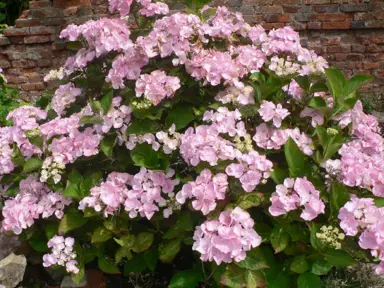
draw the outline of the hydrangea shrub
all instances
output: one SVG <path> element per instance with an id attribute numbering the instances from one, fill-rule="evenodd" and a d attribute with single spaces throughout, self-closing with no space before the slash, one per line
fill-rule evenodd
<path id="1" fill-rule="evenodd" d="M 384 273 L 382 218 L 384 214 L 384 151 L 383 142 L 377 120 L 363 111 L 357 89 L 372 80 L 370 76 L 360 75 L 347 79 L 338 70 L 330 68 L 326 60 L 300 45 L 299 34 L 288 27 L 266 31 L 259 25 L 250 27 L 239 13 L 230 12 L 226 7 L 211 8 L 195 1 L 182 11 L 176 11 L 163 2 L 144 0 L 110 0 L 110 11 L 120 13 L 121 18 L 103 19 L 66 27 L 60 37 L 73 42 L 68 46 L 76 51 L 59 70 L 49 72 L 45 81 L 60 79 L 61 85 L 50 98 L 47 93 L 33 105 L 24 105 L 10 112 L 7 118 L 13 125 L 0 128 L 1 149 L 0 160 L 1 187 L 8 199 L 4 202 L 2 232 L 17 234 L 41 254 L 44 267 L 65 267 L 76 281 L 82 280 L 87 263 L 96 263 L 106 273 L 127 275 L 148 270 L 169 277 L 169 287 L 308 287 L 320 287 L 320 277 L 335 268 L 351 266 L 357 261 L 377 262 L 376 273 Z"/>

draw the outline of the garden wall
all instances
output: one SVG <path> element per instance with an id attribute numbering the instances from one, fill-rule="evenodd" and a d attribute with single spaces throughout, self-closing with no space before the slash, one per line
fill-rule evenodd
<path id="1" fill-rule="evenodd" d="M 325 57 L 336 67 L 344 70 L 346 74 L 367 73 L 376 77 L 375 82 L 366 88 L 365 94 L 370 96 L 374 102 L 376 110 L 384 110 L 384 81 L 384 0 L 216 0 L 214 5 L 225 5 L 243 13 L 247 21 L 252 24 L 262 23 L 266 30 L 290 25 L 301 32 L 303 43 Z M 107 0 L 92 0 L 92 7 L 73 7 L 65 9 L 53 8 L 50 0 L 31 0 L 30 5 L 30 10 L 25 11 L 14 27 L 5 30 L 4 36 L 0 36 L 0 66 L 4 69 L 10 85 L 20 87 L 23 95 L 29 98 L 35 98 L 46 88 L 42 78 L 49 70 L 60 67 L 68 55 L 65 44 L 58 39 L 58 33 L 66 25 L 70 23 L 82 23 L 89 19 L 97 18 L 107 14 Z"/>

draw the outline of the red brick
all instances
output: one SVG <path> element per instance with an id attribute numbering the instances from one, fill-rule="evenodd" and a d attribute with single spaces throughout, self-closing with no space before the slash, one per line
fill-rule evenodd
<path id="1" fill-rule="evenodd" d="M 335 60 L 338 61 L 343 61 L 347 60 L 347 54 L 345 53 L 335 53 L 334 56 L 335 56 Z"/>
<path id="2" fill-rule="evenodd" d="M 45 35 L 41 35 L 37 36 L 28 36 L 24 37 L 24 43 L 27 44 L 44 43 L 51 42 L 51 40 L 49 36 Z"/>
<path id="3" fill-rule="evenodd" d="M 10 42 L 13 44 L 23 44 L 24 42 L 24 37 L 22 36 L 18 36 L 14 37 L 10 37 Z"/>
<path id="4" fill-rule="evenodd" d="M 29 6 L 30 9 L 33 9 L 45 7 L 50 7 L 51 5 L 50 1 L 30 1 Z"/>
<path id="5" fill-rule="evenodd" d="M 28 27 L 37 26 L 41 25 L 41 21 L 37 19 L 17 19 L 15 23 L 15 26 L 20 28 L 23 27 Z"/>
<path id="6" fill-rule="evenodd" d="M 57 28 L 53 26 L 38 26 L 34 27 L 30 27 L 30 35 L 46 35 L 53 34 L 57 33 Z"/>
<path id="7" fill-rule="evenodd" d="M 364 45 L 356 44 L 352 44 L 352 52 L 356 52 L 363 53 L 365 52 L 365 47 Z"/>
<path id="8" fill-rule="evenodd" d="M 346 14 L 342 13 L 323 13 L 325 14 L 320 14 L 316 15 L 316 19 L 320 21 L 327 21 L 331 22 L 336 21 L 342 21 L 346 20 Z"/>
<path id="9" fill-rule="evenodd" d="M 363 65 L 364 69 L 369 70 L 376 69 L 380 68 L 380 63 L 376 62 L 370 62 L 368 63 L 364 63 Z"/>
<path id="10" fill-rule="evenodd" d="M 13 76 L 7 75 L 7 79 L 8 83 L 13 84 L 18 84 L 27 82 L 27 78 L 23 76 Z"/>
<path id="11" fill-rule="evenodd" d="M 307 23 L 307 28 L 311 30 L 317 30 L 321 29 L 322 25 L 322 23 L 320 22 L 311 21 Z"/>
<path id="12" fill-rule="evenodd" d="M 9 45 L 10 43 L 9 38 L 5 37 L 0 35 L 0 46 L 2 46 Z"/>
<path id="13" fill-rule="evenodd" d="M 331 5 L 318 5 L 313 7 L 314 11 L 315 11 L 319 13 L 337 13 L 339 10 L 339 5 L 333 4 L 329 4 Z"/>
<path id="14" fill-rule="evenodd" d="M 262 25 L 265 28 L 263 29 L 270 30 L 276 28 L 283 28 L 285 26 L 284 23 L 266 23 Z"/>
<path id="15" fill-rule="evenodd" d="M 350 27 L 350 22 L 345 21 L 343 22 L 324 22 L 323 25 L 323 29 L 338 30 L 345 29 L 349 29 Z"/>
<path id="16" fill-rule="evenodd" d="M 30 9 L 32 18 L 37 19 L 52 18 L 56 17 L 63 16 L 63 12 L 61 9 L 53 8 L 40 8 L 42 9 L 37 9 L 31 10 Z"/>
<path id="17" fill-rule="evenodd" d="M 0 58 L 0 67 L 4 69 L 9 68 L 11 67 L 11 63 L 10 62 L 6 60 L 1 60 Z"/>
<path id="18" fill-rule="evenodd" d="M 52 61 L 48 59 L 40 59 L 42 60 L 38 61 L 38 63 L 37 63 L 39 67 L 48 67 L 52 66 Z"/>
<path id="19" fill-rule="evenodd" d="M 363 12 L 368 10 L 368 5 L 364 4 L 344 4 L 340 5 L 340 11 L 345 12 Z"/>
<path id="20" fill-rule="evenodd" d="M 10 37 L 13 36 L 25 36 L 29 34 L 29 27 L 20 28 L 12 27 L 11 27 L 4 30 L 4 36 Z"/>

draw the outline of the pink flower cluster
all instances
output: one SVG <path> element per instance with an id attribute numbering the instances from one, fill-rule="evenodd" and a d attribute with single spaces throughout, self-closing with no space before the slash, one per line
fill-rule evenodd
<path id="1" fill-rule="evenodd" d="M 241 208 L 237 207 L 234 209 L 229 211 L 225 211 L 221 213 L 218 220 L 205 221 L 201 226 L 197 226 L 193 237 L 194 243 L 192 249 L 200 253 L 201 255 L 200 259 L 203 261 L 215 261 L 218 266 L 223 262 L 226 263 L 230 263 L 234 260 L 240 262 L 246 258 L 246 252 L 260 245 L 262 240 L 253 227 L 255 223 L 248 213 L 244 211 Z"/>
<path id="2" fill-rule="evenodd" d="M 215 100 L 216 100 L 224 104 L 230 103 L 244 105 L 253 104 L 255 103 L 254 96 L 254 91 L 252 87 L 250 86 L 244 86 L 246 87 L 240 89 L 235 87 L 236 86 L 230 86 L 223 91 L 219 92 L 215 98 Z"/>
<path id="3" fill-rule="evenodd" d="M 181 191 L 176 194 L 176 199 L 180 204 L 184 204 L 187 199 L 194 199 L 192 202 L 193 209 L 201 211 L 204 215 L 208 214 L 216 208 L 217 202 L 219 200 L 224 200 L 226 191 L 228 187 L 227 175 L 223 173 L 219 173 L 213 176 L 212 173 L 209 169 L 204 169 L 196 179 L 197 180 L 189 182 L 183 186 Z"/>
<path id="4" fill-rule="evenodd" d="M 228 176 L 232 176 L 240 180 L 243 188 L 246 192 L 252 192 L 256 187 L 259 184 L 265 179 L 269 178 L 273 165 L 273 163 L 267 159 L 265 155 L 259 155 L 259 153 L 255 151 L 252 151 L 247 154 L 238 155 L 237 159 L 240 163 L 233 163 L 228 166 L 225 171 Z"/>
<path id="5" fill-rule="evenodd" d="M 303 111 L 300 113 L 300 117 L 304 118 L 306 117 L 310 117 L 311 119 L 311 123 L 312 127 L 320 126 L 324 124 L 324 118 L 323 114 L 319 111 L 308 107 L 305 107 Z"/>
<path id="6" fill-rule="evenodd" d="M 68 58 L 65 67 L 67 74 L 69 74 L 78 69 L 85 68 L 88 63 L 97 58 L 109 52 L 114 51 L 120 52 L 128 50 L 132 48 L 133 44 L 130 38 L 130 31 L 126 21 L 119 19 L 111 19 L 103 18 L 96 21 L 89 21 L 81 25 L 77 25 L 71 24 L 60 33 L 60 38 L 65 38 L 71 41 L 77 41 L 81 36 L 84 37 L 88 44 L 88 48 L 83 48 L 78 51 L 76 55 Z"/>
<path id="7" fill-rule="evenodd" d="M 291 129 L 286 129 L 284 130 L 271 128 L 267 126 L 267 124 L 263 123 L 256 127 L 256 133 L 253 138 L 259 148 L 260 147 L 266 149 L 273 149 L 277 150 L 281 148 L 281 146 L 285 144 L 290 137 L 293 139 L 303 153 L 307 155 L 312 155 L 313 153 L 311 146 L 312 144 L 312 140 L 309 136 L 304 133 L 300 132 L 299 128 Z"/>
<path id="8" fill-rule="evenodd" d="M 272 119 L 274 127 L 280 128 L 281 126 L 282 120 L 284 120 L 290 113 L 287 109 L 283 108 L 281 104 L 276 105 L 272 102 L 266 101 L 265 100 L 261 103 L 259 111 L 258 109 L 258 111 L 260 115 L 265 122 L 271 121 Z"/>
<path id="9" fill-rule="evenodd" d="M 378 258 L 381 262 L 376 268 L 376 274 L 384 274 L 384 242 L 383 225 L 382 220 L 384 216 L 384 208 L 380 208 L 376 207 L 373 198 L 359 198 L 352 194 L 350 201 L 348 202 L 340 209 L 338 217 L 341 221 L 340 226 L 348 236 L 355 236 L 359 233 L 361 233 L 359 237 L 359 246 L 363 249 L 370 249 L 373 257 Z"/>
<path id="10" fill-rule="evenodd" d="M 99 153 L 99 145 L 101 140 L 101 136 L 95 132 L 94 128 L 87 128 L 81 132 L 77 130 L 71 135 L 58 138 L 54 138 L 52 142 L 48 147 L 48 149 L 52 154 L 56 162 L 61 162 L 65 164 L 72 163 L 80 157 L 84 156 L 88 157 Z"/>
<path id="11" fill-rule="evenodd" d="M 164 2 L 151 3 L 151 0 L 137 0 L 136 2 L 141 4 L 142 6 L 140 10 L 139 11 L 141 15 L 149 17 L 151 16 L 158 15 L 164 15 L 169 13 L 169 9 L 167 4 L 163 3 Z M 109 3 L 109 9 L 111 13 L 118 12 L 119 12 L 122 17 L 126 16 L 130 13 L 131 7 L 134 1 L 132 0 L 110 0 Z"/>
<path id="12" fill-rule="evenodd" d="M 104 122 L 101 126 L 101 130 L 99 134 L 105 134 L 109 132 L 112 127 L 115 129 L 120 129 L 121 131 L 125 131 L 125 129 L 129 124 L 131 120 L 132 109 L 130 106 L 122 105 L 121 104 L 123 100 L 121 97 L 114 97 L 110 108 L 106 115 L 102 117 Z M 100 127 L 96 126 L 96 130 Z"/>
<path id="13" fill-rule="evenodd" d="M 49 240 L 47 246 L 52 249 L 52 253 L 43 255 L 43 267 L 50 267 L 54 265 L 64 266 L 66 268 L 67 272 L 77 274 L 79 273 L 78 263 L 76 259 L 77 255 L 73 248 L 74 248 L 75 239 L 71 237 L 64 238 L 63 236 L 59 236 L 55 235 L 54 237 Z"/>
<path id="14" fill-rule="evenodd" d="M 341 181 L 346 185 L 351 186 L 355 186 L 371 190 L 374 195 L 384 197 L 384 150 L 383 139 L 379 133 L 380 131 L 376 118 L 370 115 L 366 115 L 363 111 L 361 102 L 359 100 L 353 109 L 336 118 L 339 122 L 339 125 L 343 128 L 352 123 L 352 131 L 354 138 L 351 142 L 344 144 L 339 151 L 341 158 Z"/>
<path id="15" fill-rule="evenodd" d="M 12 120 L 13 124 L 13 126 L 19 128 L 24 131 L 26 131 L 34 129 L 39 127 L 39 125 L 37 121 L 46 119 L 47 117 L 47 112 L 39 108 L 31 106 L 22 106 L 18 108 L 17 108 L 9 113 L 7 117 L 7 120 Z"/>
<path id="16" fill-rule="evenodd" d="M 320 214 L 324 213 L 325 206 L 323 202 L 320 198 L 320 192 L 316 189 L 312 183 L 305 178 L 295 178 L 297 179 L 288 178 L 284 180 L 284 184 L 276 185 L 276 192 L 273 193 L 271 197 L 271 205 L 268 211 L 274 216 L 278 216 L 286 214 L 287 212 L 295 210 L 302 206 L 304 207 L 300 217 L 306 221 L 310 221 L 316 218 Z"/>
<path id="17" fill-rule="evenodd" d="M 74 84 L 70 82 L 70 83 L 63 85 L 62 85 L 56 90 L 51 102 L 51 106 L 54 111 L 59 115 L 63 114 L 66 108 L 68 108 L 71 104 L 75 102 L 77 97 L 81 95 L 82 91 L 80 88 L 76 88 Z"/>
<path id="18" fill-rule="evenodd" d="M 148 219 L 151 219 L 155 212 L 160 211 L 159 207 L 165 207 L 169 204 L 164 196 L 171 199 L 175 197 L 173 191 L 179 180 L 170 178 L 174 176 L 174 170 L 170 169 L 166 173 L 150 171 L 142 167 L 140 172 L 133 176 L 126 173 L 113 172 L 108 176 L 107 180 L 100 185 L 91 189 L 91 195 L 81 200 L 79 204 L 79 209 L 83 210 L 87 207 L 92 207 L 98 212 L 103 211 L 104 218 L 119 212 L 121 206 L 123 206 L 131 218 L 135 218 L 139 215 Z M 131 185 L 131 189 L 127 188 Z"/>
<path id="19" fill-rule="evenodd" d="M 54 136 L 70 134 L 68 135 L 74 135 L 74 134 L 80 126 L 79 122 L 81 118 L 81 114 L 74 114 L 67 118 L 62 118 L 58 117 L 50 121 L 45 123 L 40 126 L 40 131 L 41 135 L 46 137 L 48 139 L 52 138 Z"/>
<path id="20" fill-rule="evenodd" d="M 20 181 L 19 188 L 19 192 L 16 197 L 5 201 L 2 213 L 4 218 L 2 224 L 3 230 L 12 231 L 16 234 L 20 234 L 22 230 L 32 226 L 37 218 L 47 218 L 53 215 L 60 219 L 64 214 L 63 209 L 71 203 L 71 199 L 63 196 L 61 194 L 50 191 L 46 185 L 38 181 L 35 176 L 29 176 L 27 179 Z"/>
<path id="21" fill-rule="evenodd" d="M 236 136 L 236 135 L 244 137 L 246 133 L 245 125 L 243 121 L 241 121 L 241 114 L 239 110 L 231 111 L 225 107 L 219 107 L 216 112 L 211 110 L 205 112 L 203 117 L 203 121 L 212 122 L 211 128 L 215 129 L 218 133 L 223 134 L 227 134 L 232 137 Z"/>
<path id="22" fill-rule="evenodd" d="M 197 166 L 202 161 L 208 162 L 212 166 L 216 166 L 219 160 L 233 160 L 236 156 L 236 150 L 233 144 L 219 135 L 220 133 L 214 127 L 203 125 L 201 125 L 195 128 L 189 127 L 181 137 L 180 153 L 184 160 L 190 165 Z"/>
<path id="23" fill-rule="evenodd" d="M 158 70 L 154 70 L 151 74 L 147 74 L 141 75 L 139 79 L 136 82 L 136 96 L 141 97 L 144 93 L 144 97 L 154 103 L 154 105 L 158 105 L 163 99 L 173 97 L 176 91 L 181 87 L 179 77 L 167 76 L 164 71 Z"/>

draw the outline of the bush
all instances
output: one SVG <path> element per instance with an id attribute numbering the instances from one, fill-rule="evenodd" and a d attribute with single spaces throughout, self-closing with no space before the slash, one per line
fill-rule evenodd
<path id="1" fill-rule="evenodd" d="M 383 141 L 375 118 L 363 112 L 357 89 L 373 79 L 362 74 L 347 80 L 337 69 L 329 68 L 325 59 L 300 46 L 299 35 L 288 27 L 265 32 L 261 26 L 248 26 L 239 13 L 230 12 L 226 7 L 210 8 L 195 1 L 184 11 L 170 13 L 167 4 L 160 2 L 121 0 L 110 0 L 110 10 L 120 12 L 122 19 L 103 19 L 78 26 L 72 24 L 62 31 L 61 36 L 73 42 L 68 47 L 77 51 L 60 70 L 50 72 L 46 80 L 59 79 L 63 82 L 51 98 L 46 94 L 33 106 L 22 106 L 8 115 L 14 126 L 1 128 L 2 151 L 0 171 L 7 195 L 16 195 L 5 202 L 3 229 L 17 234 L 42 254 L 45 267 L 65 266 L 77 281 L 83 277 L 86 265 L 97 263 L 99 268 L 108 274 L 155 273 L 169 279 L 169 287 L 223 286 L 232 287 L 320 287 L 320 277 L 337 268 L 352 266 L 357 262 L 378 262 L 383 260 L 380 218 L 383 214 Z M 375 271 L 381 273 L 384 265 L 379 263 Z"/>

